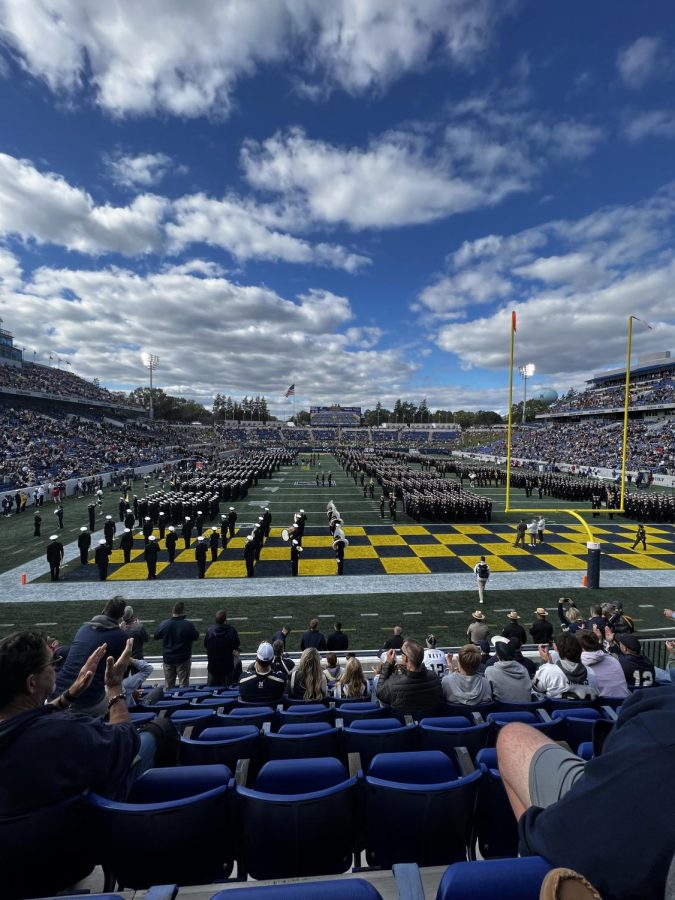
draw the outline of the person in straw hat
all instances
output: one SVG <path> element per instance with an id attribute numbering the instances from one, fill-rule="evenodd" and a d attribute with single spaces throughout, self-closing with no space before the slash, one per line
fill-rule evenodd
<path id="1" fill-rule="evenodd" d="M 535 610 L 536 619 L 530 628 L 530 633 L 535 644 L 547 644 L 553 639 L 553 626 L 547 620 L 547 611 L 540 607 Z"/>
<path id="2" fill-rule="evenodd" d="M 527 643 L 527 636 L 524 627 L 519 623 L 520 617 L 516 610 L 511 610 L 507 615 L 508 622 L 502 631 L 502 636 L 508 639 L 510 639 L 514 637 L 518 639 L 521 645 Z"/>
<path id="3" fill-rule="evenodd" d="M 467 635 L 474 644 L 478 644 L 481 641 L 488 641 L 490 638 L 490 631 L 485 621 L 485 616 L 480 610 L 476 610 L 472 615 L 473 622 L 470 623 L 467 629 Z"/>

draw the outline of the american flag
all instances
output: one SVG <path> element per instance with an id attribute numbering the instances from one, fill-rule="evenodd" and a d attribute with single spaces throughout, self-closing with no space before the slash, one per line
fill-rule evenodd
<path id="1" fill-rule="evenodd" d="M 293 396 L 295 396 L 295 384 L 292 384 L 288 389 L 285 394 L 284 396 L 287 398 Z"/>

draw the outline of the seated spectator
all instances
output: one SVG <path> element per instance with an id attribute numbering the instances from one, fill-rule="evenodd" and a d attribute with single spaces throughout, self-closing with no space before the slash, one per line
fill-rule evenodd
<path id="1" fill-rule="evenodd" d="M 285 645 L 283 640 L 277 638 L 273 643 L 274 658 L 272 664 L 272 670 L 276 673 L 283 674 L 285 679 L 290 679 L 290 675 L 295 665 L 294 661 L 285 652 Z"/>
<path id="2" fill-rule="evenodd" d="M 581 662 L 587 669 L 591 669 L 597 683 L 598 695 L 602 697 L 626 697 L 630 694 L 622 668 L 616 657 L 604 651 L 597 636 L 593 632 L 582 630 L 576 635 L 582 649 Z"/>
<path id="3" fill-rule="evenodd" d="M 449 671 L 441 683 L 444 700 L 449 703 L 471 706 L 492 702 L 492 688 L 487 679 L 479 673 L 481 662 L 481 651 L 475 644 L 466 644 L 460 650 L 456 658 L 457 665 L 455 671 L 453 653 L 448 653 L 446 659 Z"/>
<path id="4" fill-rule="evenodd" d="M 405 714 L 423 715 L 434 713 L 443 697 L 440 680 L 436 674 L 431 672 L 423 665 L 424 649 L 417 641 L 409 639 L 404 642 L 401 652 L 402 666 L 396 672 L 396 653 L 394 649 L 388 651 L 377 686 L 377 696 L 379 701 Z"/>
<path id="5" fill-rule="evenodd" d="M 286 679 L 278 670 L 273 672 L 272 665 L 274 658 L 274 651 L 272 645 L 267 642 L 262 642 L 257 649 L 253 670 L 243 675 L 239 683 L 240 697 L 243 701 L 265 705 L 274 705 L 280 700 L 286 687 Z"/>
<path id="6" fill-rule="evenodd" d="M 50 702 L 55 686 L 54 659 L 40 631 L 26 631 L 8 635 L 0 643 L 0 816 L 13 816 L 53 804 L 91 789 L 112 798 L 124 798 L 133 780 L 153 764 L 156 742 L 150 730 L 139 735 L 130 720 L 122 685 L 124 674 L 130 665 L 132 644 L 129 639 L 117 660 L 106 656 L 106 643 L 98 645 L 63 692 Z M 104 688 L 109 720 L 106 724 L 97 718 L 66 712 L 90 685 L 101 662 L 104 667 Z M 142 760 L 132 768 L 132 763 L 139 752 Z"/>
<path id="7" fill-rule="evenodd" d="M 608 625 L 607 634 L 609 652 L 616 655 L 624 674 L 628 686 L 642 688 L 655 686 L 656 680 L 655 669 L 653 661 L 642 653 L 641 643 L 637 636 L 629 632 L 613 636 Z"/>
<path id="8" fill-rule="evenodd" d="M 429 634 L 426 639 L 426 648 L 424 652 L 424 666 L 436 674 L 441 678 L 447 673 L 447 666 L 446 657 L 442 650 L 437 648 L 437 639 L 433 634 Z"/>
<path id="9" fill-rule="evenodd" d="M 563 632 L 556 637 L 553 651 L 548 649 L 548 645 L 539 645 L 539 654 L 543 662 L 535 674 L 532 685 L 533 689 L 537 694 L 554 699 L 584 700 L 593 701 L 599 692 L 594 674 L 581 663 L 581 644 L 571 632 Z"/>
<path id="10" fill-rule="evenodd" d="M 140 703 L 143 692 L 142 687 L 146 680 L 152 675 L 154 668 L 151 664 L 143 659 L 137 659 L 132 657 L 127 673 L 122 683 L 122 688 L 124 692 L 127 705 L 130 708 Z M 163 696 L 163 688 L 161 688 L 161 693 Z"/>
<path id="11" fill-rule="evenodd" d="M 567 598 L 559 598 L 558 605 L 558 616 L 563 628 L 573 634 L 578 631 L 586 628 L 586 624 L 583 620 L 580 612 L 571 599 Z"/>
<path id="12" fill-rule="evenodd" d="M 616 724 L 593 761 L 588 764 L 531 727 L 517 722 L 501 729 L 497 742 L 498 767 L 518 825 L 521 855 L 541 855 L 554 866 L 568 867 L 588 878 L 603 897 L 624 900 L 664 897 L 667 875 L 673 856 L 672 810 L 675 803 L 675 757 L 671 751 L 675 738 L 675 692 L 668 690 L 640 692 L 625 701 Z M 616 857 L 617 848 L 625 848 L 639 864 L 621 864 Z M 648 823 L 648 827 L 636 828 L 636 823 Z"/>
<path id="13" fill-rule="evenodd" d="M 75 679 L 96 648 L 105 645 L 109 654 L 119 656 L 123 651 L 127 643 L 126 633 L 118 625 L 127 604 L 122 597 L 116 596 L 106 603 L 101 614 L 93 617 L 90 622 L 80 627 L 74 637 L 64 665 L 57 674 L 55 687 L 56 693 L 63 693 Z M 92 677 L 71 705 L 72 711 L 92 715 L 106 715 L 106 705 L 104 679 L 105 675 L 105 661 L 102 655 L 97 668 Z"/>
<path id="14" fill-rule="evenodd" d="M 531 679 L 525 667 L 515 659 L 516 650 L 511 642 L 500 641 L 495 646 L 496 662 L 486 668 L 485 677 L 491 683 L 494 700 L 512 703 L 522 703 L 531 701 Z"/>
<path id="15" fill-rule="evenodd" d="M 363 672 L 362 666 L 359 660 L 355 657 L 351 657 L 347 661 L 344 671 L 336 686 L 335 695 L 338 698 L 346 698 L 361 699 L 366 697 L 369 692 L 368 682 Z"/>
<path id="16" fill-rule="evenodd" d="M 339 666 L 337 654 L 333 652 L 329 652 L 326 656 L 326 664 L 324 671 L 329 689 L 333 689 L 343 674 L 342 666 Z"/>
<path id="17" fill-rule="evenodd" d="M 326 677 L 322 671 L 319 653 L 313 646 L 304 651 L 297 665 L 292 671 L 289 688 L 289 696 L 296 699 L 315 700 L 324 700 L 328 695 L 328 687 Z"/>

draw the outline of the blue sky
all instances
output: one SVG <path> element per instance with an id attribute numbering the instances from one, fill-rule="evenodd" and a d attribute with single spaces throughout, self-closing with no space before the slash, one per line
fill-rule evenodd
<path id="1" fill-rule="evenodd" d="M 209 404 L 215 391 L 236 396 L 264 393 L 278 415 L 291 409 L 282 393 L 295 381 L 298 405 L 335 402 L 368 405 L 426 398 L 431 408 L 505 408 L 510 310 L 518 309 L 517 361 L 536 363 L 532 387 L 576 387 L 597 370 L 622 364 L 628 314 L 649 320 L 654 330 L 635 329 L 636 356 L 675 348 L 675 168 L 675 19 L 669 2 L 545 3 L 496 0 L 221 0 L 102 3 L 92 0 L 0 0 L 0 314 L 29 359 L 58 355 L 84 376 L 121 389 L 145 383 L 141 352 L 160 356 L 157 384 Z"/>

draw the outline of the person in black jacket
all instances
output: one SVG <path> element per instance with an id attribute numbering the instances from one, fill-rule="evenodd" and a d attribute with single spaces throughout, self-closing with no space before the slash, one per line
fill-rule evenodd
<path id="1" fill-rule="evenodd" d="M 39 511 L 36 511 L 34 515 L 34 531 L 33 536 L 37 537 L 41 536 L 41 531 L 42 517 Z"/>
<path id="2" fill-rule="evenodd" d="M 199 580 L 205 578 L 206 564 L 208 547 L 203 535 L 198 535 L 195 550 L 195 559 L 197 566 L 198 576 Z"/>
<path id="3" fill-rule="evenodd" d="M 219 549 L 219 533 L 216 527 L 211 526 L 211 532 L 209 538 L 209 547 L 211 555 L 211 561 L 214 562 L 217 560 Z"/>
<path id="4" fill-rule="evenodd" d="M 535 644 L 546 644 L 550 643 L 553 637 L 553 626 L 547 620 L 547 611 L 540 607 L 535 610 L 536 619 L 530 628 L 530 633 Z"/>
<path id="5" fill-rule="evenodd" d="M 403 667 L 397 671 L 396 662 L 396 653 L 394 649 L 388 651 L 377 686 L 377 696 L 379 700 L 404 714 L 432 714 L 443 701 L 443 695 L 440 678 L 424 666 L 424 648 L 416 641 L 408 639 L 404 642 L 401 652 L 403 659 Z"/>
<path id="6" fill-rule="evenodd" d="M 319 621 L 316 617 L 310 620 L 308 630 L 304 632 L 301 639 L 299 649 L 302 651 L 309 648 L 314 648 L 320 651 L 325 651 L 327 648 L 325 637 L 319 630 Z"/>
<path id="7" fill-rule="evenodd" d="M 173 563 L 175 561 L 177 540 L 178 540 L 174 526 L 169 526 L 165 540 L 165 544 L 168 554 L 168 559 L 169 563 Z"/>
<path id="8" fill-rule="evenodd" d="M 280 700 L 286 687 L 286 679 L 279 669 L 273 670 L 274 653 L 272 645 L 267 642 L 259 644 L 253 669 L 240 679 L 240 698 L 247 702 L 254 702 L 266 705 L 270 704 L 274 705 Z"/>
<path id="9" fill-rule="evenodd" d="M 349 640 L 347 635 L 342 632 L 342 625 L 340 622 L 336 622 L 334 626 L 334 632 L 326 638 L 326 647 L 328 651 L 344 651 L 348 649 L 349 644 Z"/>
<path id="10" fill-rule="evenodd" d="M 247 577 L 254 577 L 254 571 L 256 546 L 252 535 L 248 535 L 244 548 L 244 558 L 246 566 Z"/>
<path id="11" fill-rule="evenodd" d="M 160 623 L 155 632 L 154 638 L 163 640 L 163 662 L 166 687 L 170 689 L 175 686 L 177 677 L 181 687 L 189 686 L 192 655 L 192 643 L 198 639 L 199 635 L 194 625 L 186 620 L 185 607 L 184 602 L 180 601 L 174 605 L 171 618 L 167 619 Z"/>
<path id="12" fill-rule="evenodd" d="M 105 539 L 108 549 L 112 551 L 113 547 L 113 539 L 116 532 L 116 525 L 111 516 L 106 516 L 103 530 Z"/>
<path id="13" fill-rule="evenodd" d="M 77 542 L 80 555 L 80 560 L 82 565 L 88 565 L 88 553 L 91 546 L 91 537 L 86 526 L 80 527 L 80 533 Z"/>
<path id="14" fill-rule="evenodd" d="M 508 623 L 502 631 L 502 636 L 510 639 L 514 637 L 518 639 L 521 645 L 526 643 L 527 639 L 526 632 L 523 626 L 519 623 L 520 617 L 516 610 L 511 610 L 507 615 Z"/>
<path id="15" fill-rule="evenodd" d="M 241 663 L 239 659 L 240 640 L 237 630 L 227 622 L 226 609 L 220 609 L 215 616 L 215 624 L 210 626 L 207 630 L 204 641 L 208 661 L 207 666 L 208 677 L 207 682 L 209 686 L 223 686 L 228 687 L 238 681 L 241 670 Z"/>
<path id="16" fill-rule="evenodd" d="M 53 535 L 49 538 L 50 542 L 47 548 L 47 558 L 50 568 L 51 581 L 55 582 L 59 580 L 60 566 L 64 556 L 64 549 L 62 544 L 58 539 L 58 535 Z"/>
<path id="17" fill-rule="evenodd" d="M 237 514 L 234 507 L 230 507 L 227 517 L 227 521 L 228 525 L 230 538 L 233 538 L 235 535 L 235 529 L 237 518 Z"/>
<path id="18" fill-rule="evenodd" d="M 399 624 L 393 627 L 393 635 L 384 643 L 384 650 L 388 651 L 392 649 L 399 650 L 402 648 L 404 641 L 402 634 L 402 628 Z"/>
<path id="19" fill-rule="evenodd" d="M 123 551 L 125 564 L 131 562 L 131 551 L 133 547 L 134 539 L 130 528 L 125 528 L 120 538 L 119 548 Z"/>
<path id="20" fill-rule="evenodd" d="M 107 577 L 109 561 L 109 557 L 111 552 L 105 539 L 101 539 L 95 551 L 94 559 L 99 571 L 99 580 L 105 581 Z"/>
<path id="21" fill-rule="evenodd" d="M 191 541 L 192 528 L 191 517 L 185 517 L 183 526 L 182 527 L 182 536 L 184 540 L 185 549 L 189 549 Z"/>

